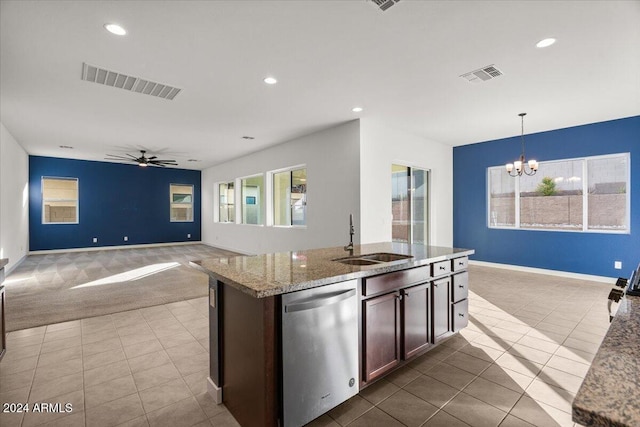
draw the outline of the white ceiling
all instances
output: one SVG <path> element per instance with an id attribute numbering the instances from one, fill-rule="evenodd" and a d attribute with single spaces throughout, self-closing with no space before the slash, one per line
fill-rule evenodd
<path id="1" fill-rule="evenodd" d="M 108 153 L 119 154 L 144 148 L 164 158 L 176 158 L 181 167 L 200 169 L 355 118 L 374 120 L 445 144 L 458 145 L 517 135 L 520 131 L 519 112 L 526 112 L 525 133 L 535 132 L 637 115 L 640 109 L 640 1 L 402 1 L 384 13 L 366 0 L 264 1 L 1 1 L 0 32 L 0 120 L 30 154 L 100 160 Z M 180 87 L 184 90 L 172 102 L 80 80 L 82 62 Z M 505 74 L 493 80 L 473 85 L 458 76 L 492 63 Z M 129 31 L 122 38 L 108 33 L 102 24 L 117 22 Z M 557 37 L 556 45 L 538 50 L 534 44 L 545 37 Z M 280 81 L 271 87 L 261 81 L 270 74 Z M 352 113 L 353 106 L 365 107 L 362 113 Z M 60 149 L 60 145 L 74 146 L 73 150 Z M 242 139 L 245 134 L 256 138 L 250 141 Z M 191 157 L 202 162 L 186 162 Z"/>

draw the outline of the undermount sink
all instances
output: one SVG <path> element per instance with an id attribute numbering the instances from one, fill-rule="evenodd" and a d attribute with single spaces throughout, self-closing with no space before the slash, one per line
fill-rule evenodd
<path id="1" fill-rule="evenodd" d="M 405 259 L 414 258 L 409 255 L 389 253 L 374 253 L 372 254 L 366 254 L 335 259 L 332 260 L 338 262 L 345 264 L 352 265 L 371 265 L 384 263 L 396 261 Z"/>

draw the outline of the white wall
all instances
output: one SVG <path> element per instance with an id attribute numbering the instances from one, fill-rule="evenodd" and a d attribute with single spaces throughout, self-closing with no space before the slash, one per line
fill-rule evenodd
<path id="1" fill-rule="evenodd" d="M 306 136 L 203 170 L 202 175 L 202 241 L 210 245 L 246 253 L 264 253 L 346 245 L 349 235 L 348 221 L 350 212 L 354 215 L 356 230 L 355 243 L 359 242 L 360 190 L 360 124 L 357 120 Z M 214 185 L 219 182 L 301 164 L 305 164 L 307 169 L 307 228 L 287 228 L 214 222 Z"/>
<path id="2" fill-rule="evenodd" d="M 391 240 L 391 225 L 392 221 L 391 204 L 391 164 L 398 164 L 431 170 L 430 225 L 430 244 L 437 246 L 453 246 L 453 151 L 452 147 L 384 126 L 369 119 L 361 120 L 360 174 L 361 190 L 360 196 L 361 210 L 361 243 L 369 243 Z"/>
<path id="3" fill-rule="evenodd" d="M 8 131 L 2 123 L 0 123 L 0 258 L 9 258 L 9 264 L 4 268 L 6 272 L 11 270 L 27 254 L 29 241 L 28 218 L 28 155 Z"/>

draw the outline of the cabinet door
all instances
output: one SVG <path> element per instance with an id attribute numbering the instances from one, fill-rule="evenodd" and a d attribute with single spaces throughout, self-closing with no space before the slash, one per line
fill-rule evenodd
<path id="1" fill-rule="evenodd" d="M 403 354 L 404 360 L 413 356 L 430 345 L 430 283 L 404 288 L 401 292 L 402 298 Z"/>
<path id="2" fill-rule="evenodd" d="M 434 342 L 449 332 L 449 312 L 450 302 L 449 298 L 450 282 L 450 278 L 433 281 L 433 301 L 432 305 L 433 315 L 433 334 Z"/>
<path id="3" fill-rule="evenodd" d="M 399 322 L 400 318 L 398 301 L 400 297 L 397 291 L 363 301 L 363 326 L 364 348 L 364 380 L 369 381 L 378 377 L 394 367 L 399 363 L 399 353 L 400 333 Z"/>

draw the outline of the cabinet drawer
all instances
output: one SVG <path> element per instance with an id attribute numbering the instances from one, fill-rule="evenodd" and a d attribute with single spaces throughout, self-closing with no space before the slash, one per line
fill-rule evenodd
<path id="1" fill-rule="evenodd" d="M 467 269 L 468 265 L 468 257 L 462 257 L 460 258 L 453 259 L 451 260 L 452 264 L 452 268 L 453 272 Z"/>
<path id="2" fill-rule="evenodd" d="M 456 303 L 452 305 L 452 323 L 453 331 L 456 332 L 468 326 L 468 300 L 465 299 Z"/>
<path id="3" fill-rule="evenodd" d="M 468 272 L 462 272 L 452 276 L 452 293 L 451 291 L 452 298 L 452 302 L 455 303 L 468 297 Z"/>
<path id="4" fill-rule="evenodd" d="M 429 266 L 424 266 L 380 275 L 363 279 L 363 296 L 369 296 L 374 295 L 379 293 L 396 289 L 411 284 L 427 281 L 431 278 Z"/>
<path id="5" fill-rule="evenodd" d="M 445 260 L 447 261 L 443 261 L 432 264 L 432 276 L 435 277 L 441 276 L 447 274 L 451 273 L 451 264 L 450 260 Z"/>

